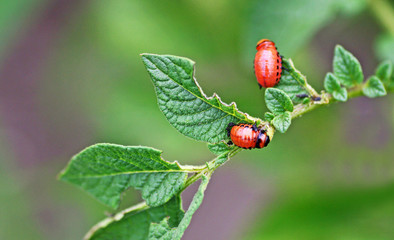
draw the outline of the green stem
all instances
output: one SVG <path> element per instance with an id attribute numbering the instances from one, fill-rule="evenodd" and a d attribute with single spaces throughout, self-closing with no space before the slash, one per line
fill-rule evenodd
<path id="1" fill-rule="evenodd" d="M 323 105 L 324 104 L 316 104 L 312 102 L 313 103 L 307 104 L 299 104 L 295 106 L 293 112 L 291 114 L 292 119 L 299 117 L 306 113 L 311 111 Z"/>
<path id="2" fill-rule="evenodd" d="M 113 216 L 106 218 L 95 225 L 87 232 L 83 239 L 86 240 L 91 239 L 91 238 L 96 231 L 101 228 L 103 228 L 116 221 L 123 218 L 127 213 L 135 211 L 141 211 L 150 208 L 146 203 L 145 201 L 140 203 L 123 210 Z"/>
<path id="3" fill-rule="evenodd" d="M 202 175 L 210 176 L 215 170 L 226 162 L 233 156 L 237 154 L 239 152 L 243 150 L 243 149 L 238 147 L 234 147 L 234 149 L 230 150 L 224 157 L 223 154 L 218 156 L 212 160 L 208 162 L 207 163 L 204 168 L 194 168 L 196 169 L 200 169 L 200 171 L 195 173 L 195 174 L 186 180 L 186 182 L 181 191 L 185 190 L 186 188 L 201 178 Z"/>
<path id="4" fill-rule="evenodd" d="M 331 104 L 332 103 L 337 102 L 337 100 L 335 100 L 331 94 L 323 93 L 319 96 L 322 98 L 321 101 L 313 101 L 308 104 L 299 104 L 295 106 L 293 112 L 291 113 L 292 119 L 299 117 L 306 113 L 311 111 L 322 106 Z M 363 96 L 363 92 L 362 91 L 364 84 L 360 84 L 348 90 L 348 99 L 357 97 L 362 96 Z"/>
<path id="5" fill-rule="evenodd" d="M 181 190 L 180 192 L 184 191 L 184 190 L 199 179 L 200 179 L 203 174 L 206 171 L 202 171 L 200 172 L 195 174 L 191 177 L 187 179 L 185 184 Z"/>
<path id="6" fill-rule="evenodd" d="M 307 82 L 305 86 L 304 86 L 307 91 L 311 96 L 316 97 L 318 96 L 318 94 L 315 89 L 308 84 Z"/>
<path id="7" fill-rule="evenodd" d="M 186 165 L 180 165 L 181 169 L 186 171 L 187 172 L 199 172 L 205 169 L 207 167 L 204 165 L 200 166 Z"/>
<path id="8" fill-rule="evenodd" d="M 394 36 L 394 10 L 391 4 L 386 0 L 370 0 L 368 1 L 370 8 L 375 16 L 381 24 L 383 26 L 389 31 L 392 36 Z"/>

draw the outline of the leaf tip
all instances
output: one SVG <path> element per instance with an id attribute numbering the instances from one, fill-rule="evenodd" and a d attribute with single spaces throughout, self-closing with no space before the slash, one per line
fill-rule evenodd
<path id="1" fill-rule="evenodd" d="M 335 47 L 335 51 L 341 50 L 345 48 L 341 45 L 339 44 L 336 44 Z"/>

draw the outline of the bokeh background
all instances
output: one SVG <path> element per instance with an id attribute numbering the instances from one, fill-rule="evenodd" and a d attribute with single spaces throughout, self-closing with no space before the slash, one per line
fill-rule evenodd
<path id="1" fill-rule="evenodd" d="M 394 2 L 386 0 L 254 0 L 178 1 L 96 0 L 5 0 L 0 6 L 0 239 L 80 239 L 91 226 L 103 218 L 106 211 L 113 212 L 73 186 L 56 180 L 56 176 L 72 156 L 87 146 L 100 142 L 151 146 L 164 151 L 163 157 L 170 161 L 177 160 L 183 164 L 203 164 L 214 157 L 204 144 L 185 137 L 170 126 L 158 108 L 153 87 L 139 56 L 143 52 L 184 56 L 196 60 L 196 77 L 207 95 L 218 93 L 225 102 L 235 101 L 240 110 L 261 118 L 265 111 L 263 92 L 258 89 L 252 66 L 256 43 L 261 37 L 274 40 L 281 54 L 292 59 L 314 87 L 321 90 L 325 73 L 332 70 L 333 48 L 340 43 L 360 60 L 366 77 L 372 75 L 377 64 L 384 59 L 394 60 Z M 208 188 L 205 199 L 185 234 L 184 239 L 394 239 L 394 94 L 378 99 L 359 98 L 319 109 L 295 120 L 286 134 L 277 134 L 268 148 L 261 150 L 243 151 L 216 172 Z M 138 193 L 130 191 L 125 194 L 121 209 L 139 201 Z M 184 193 L 185 203 L 189 202 L 193 192 L 193 188 Z"/>

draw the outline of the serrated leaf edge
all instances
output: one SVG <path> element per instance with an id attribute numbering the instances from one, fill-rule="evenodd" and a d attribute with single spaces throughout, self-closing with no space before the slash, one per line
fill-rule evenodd
<path id="1" fill-rule="evenodd" d="M 214 107 L 242 121 L 244 121 L 252 123 L 256 121 L 254 117 L 253 119 L 249 114 L 243 112 L 238 109 L 235 102 L 231 102 L 230 104 L 224 103 L 219 96 L 215 93 L 210 97 L 206 96 L 206 95 L 199 84 L 195 77 L 195 62 L 192 60 L 188 58 L 172 55 L 163 55 L 147 53 L 141 53 L 140 56 L 151 62 L 154 65 L 150 60 L 145 57 L 146 56 L 172 57 L 175 57 L 184 59 L 191 62 L 191 63 L 193 67 L 193 71 L 192 78 L 197 87 L 204 98 L 202 98 L 189 91 L 189 90 L 185 88 L 176 81 L 167 75 L 166 76 L 171 79 L 174 83 L 178 84 L 180 87 L 184 89 L 197 98 Z M 209 102 L 209 100 L 213 99 L 217 101 L 219 106 L 222 104 L 232 109 L 231 113 Z M 244 119 L 240 119 L 235 113 L 235 112 L 239 112 L 240 114 L 244 116 Z M 176 65 L 171 59 L 169 59 L 172 63 Z"/>
<path id="2" fill-rule="evenodd" d="M 68 178 L 64 179 L 63 177 L 67 172 L 73 162 L 76 161 L 76 157 L 84 152 L 89 150 L 92 148 L 100 146 L 109 146 L 120 147 L 125 148 L 123 147 L 132 148 L 141 148 L 150 149 L 159 153 L 159 156 L 161 160 L 169 164 L 176 164 L 176 166 L 180 169 L 178 170 L 171 170 L 174 172 L 185 172 L 177 161 L 171 162 L 168 161 L 163 159 L 162 155 L 163 151 L 152 147 L 142 146 L 126 146 L 118 144 L 104 143 L 97 143 L 95 144 L 87 147 L 82 150 L 78 153 L 74 155 L 68 163 L 66 167 L 59 173 L 57 177 L 59 180 L 74 179 L 76 178 Z M 93 175 L 92 177 L 109 176 L 113 176 L 126 174 L 131 173 L 129 174 L 143 173 L 170 172 L 171 169 L 167 170 L 153 171 L 151 170 L 147 171 L 125 172 L 115 174 L 111 174 L 96 176 Z"/>

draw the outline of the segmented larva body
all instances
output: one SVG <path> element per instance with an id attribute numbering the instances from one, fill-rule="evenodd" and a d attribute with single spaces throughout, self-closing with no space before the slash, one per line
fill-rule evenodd
<path id="1" fill-rule="evenodd" d="M 270 139 L 266 132 L 262 129 L 257 127 L 256 125 L 246 124 L 239 124 L 229 123 L 227 130 L 232 143 L 239 147 L 247 149 L 258 148 L 262 148 L 268 145 Z"/>
<path id="2" fill-rule="evenodd" d="M 257 51 L 254 62 L 254 67 L 255 73 L 259 86 L 266 88 L 275 86 L 280 80 L 282 71 L 282 61 L 281 57 L 276 48 L 274 42 L 267 39 L 263 39 L 258 42 L 256 47 Z"/>

